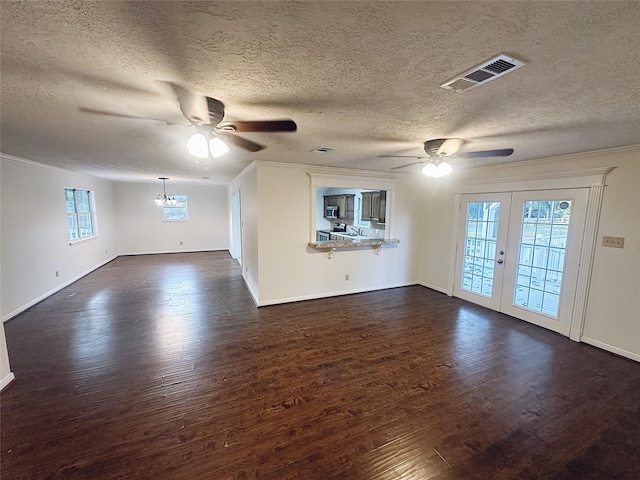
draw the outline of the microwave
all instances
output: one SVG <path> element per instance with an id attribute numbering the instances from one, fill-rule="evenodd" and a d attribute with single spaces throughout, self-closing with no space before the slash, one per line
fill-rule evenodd
<path id="1" fill-rule="evenodd" d="M 338 218 L 338 206 L 328 206 L 326 207 L 325 216 L 327 218 Z"/>

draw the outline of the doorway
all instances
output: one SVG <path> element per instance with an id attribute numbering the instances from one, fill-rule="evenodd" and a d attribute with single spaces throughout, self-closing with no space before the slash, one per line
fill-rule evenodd
<path id="1" fill-rule="evenodd" d="M 565 335 L 570 334 L 589 192 L 588 188 L 490 193 L 461 195 L 457 245 L 454 295 Z"/>
<path id="2" fill-rule="evenodd" d="M 236 191 L 231 196 L 231 254 L 232 258 L 236 259 L 241 266 L 242 264 L 242 246 L 241 223 L 241 206 L 240 191 Z"/>

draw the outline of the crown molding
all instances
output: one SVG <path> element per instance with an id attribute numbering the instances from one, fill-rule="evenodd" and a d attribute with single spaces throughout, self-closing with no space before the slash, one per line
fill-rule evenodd
<path id="1" fill-rule="evenodd" d="M 605 185 L 606 177 L 615 167 L 610 166 L 554 172 L 547 172 L 504 177 L 461 181 L 456 183 L 456 193 L 472 193 L 489 192 L 556 189 L 563 188 L 581 188 Z"/>
<path id="2" fill-rule="evenodd" d="M 599 150 L 574 153 L 556 156 L 539 158 L 535 159 L 510 162 L 491 165 L 467 168 L 460 170 L 460 172 L 465 174 L 469 172 L 473 173 L 503 169 L 513 167 L 522 167 L 532 165 L 539 165 L 547 163 L 555 163 L 559 161 L 567 160 L 582 159 L 586 157 L 599 157 L 604 155 L 637 151 L 640 153 L 640 144 L 631 145 Z"/>
<path id="3" fill-rule="evenodd" d="M 67 169 L 47 164 L 40 163 L 35 161 L 12 155 L 0 152 L 0 159 L 25 164 L 31 166 L 43 168 L 52 170 L 60 172 L 77 174 L 82 175 L 100 180 L 108 181 L 108 180 L 88 174 Z"/>
<path id="4" fill-rule="evenodd" d="M 386 179 L 397 179 L 409 175 L 405 173 L 368 170 L 337 167 L 287 163 L 266 161 L 256 161 L 255 164 L 261 166 L 302 170 L 309 174 L 331 175 L 332 174 L 342 176 L 348 175 L 362 177 Z"/>

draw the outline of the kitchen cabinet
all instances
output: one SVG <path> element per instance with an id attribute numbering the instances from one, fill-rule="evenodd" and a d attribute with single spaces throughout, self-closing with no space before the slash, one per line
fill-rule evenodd
<path id="1" fill-rule="evenodd" d="M 338 206 L 338 214 L 337 218 L 341 219 L 350 220 L 354 220 L 354 204 L 355 194 L 345 194 L 343 195 L 338 195 L 324 196 L 324 211 L 326 215 L 327 206 Z"/>
<path id="2" fill-rule="evenodd" d="M 374 191 L 362 192 L 362 206 L 361 219 L 367 221 L 372 221 L 380 223 L 386 223 L 386 191 L 382 190 L 383 191 Z"/>

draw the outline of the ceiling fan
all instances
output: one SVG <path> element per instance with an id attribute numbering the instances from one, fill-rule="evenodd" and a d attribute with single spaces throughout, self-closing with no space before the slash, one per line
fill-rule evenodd
<path id="1" fill-rule="evenodd" d="M 447 139 L 435 139 L 424 142 L 424 150 L 427 156 L 386 155 L 381 155 L 380 158 L 414 158 L 418 161 L 392 168 L 392 170 L 400 169 L 414 165 L 427 163 L 421 172 L 428 176 L 439 177 L 451 173 L 452 169 L 451 165 L 443 159 L 448 158 L 473 158 L 502 157 L 511 155 L 514 151 L 513 149 L 501 149 L 458 153 L 464 142 L 463 140 L 455 138 Z"/>
<path id="2" fill-rule="evenodd" d="M 293 132 L 297 130 L 297 124 L 292 119 L 249 121 L 224 121 L 225 107 L 221 101 L 211 97 L 191 93 L 180 86 L 170 82 L 166 82 L 171 86 L 180 107 L 182 113 L 196 132 L 189 140 L 188 147 L 191 153 L 201 158 L 208 157 L 207 146 L 208 140 L 212 156 L 217 157 L 229 150 L 221 139 L 250 152 L 256 152 L 262 150 L 265 146 L 236 135 L 236 132 Z M 80 111 L 105 115 L 162 122 L 172 126 L 176 124 L 155 118 L 131 116 L 107 111 L 90 109 L 81 107 Z"/>

